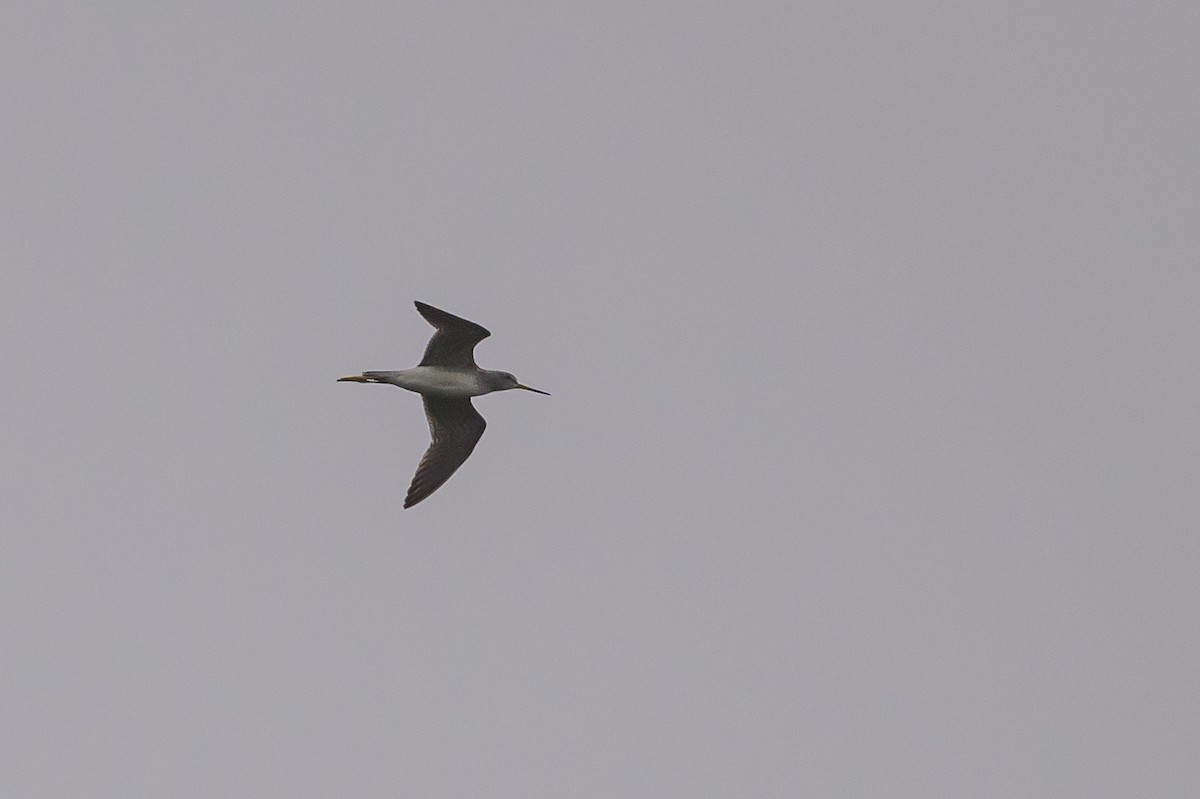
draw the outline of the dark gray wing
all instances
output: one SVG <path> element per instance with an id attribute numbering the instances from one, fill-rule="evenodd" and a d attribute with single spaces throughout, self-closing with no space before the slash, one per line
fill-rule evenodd
<path id="1" fill-rule="evenodd" d="M 423 397 L 426 415 L 429 423 L 432 442 L 419 464 L 404 503 L 405 508 L 411 507 L 426 498 L 448 480 L 470 455 L 485 430 L 486 422 L 473 407 L 469 398 L 444 398 L 427 395 Z"/>
<path id="2" fill-rule="evenodd" d="M 488 330 L 477 324 L 416 300 L 415 305 L 420 314 L 437 329 L 428 344 L 420 366 L 449 366 L 476 367 L 473 352 L 474 346 L 491 334 Z"/>

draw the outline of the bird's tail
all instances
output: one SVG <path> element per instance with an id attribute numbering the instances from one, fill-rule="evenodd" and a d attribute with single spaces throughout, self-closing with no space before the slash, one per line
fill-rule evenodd
<path id="1" fill-rule="evenodd" d="M 339 378 L 337 382 L 382 383 L 390 382 L 389 378 L 399 373 L 392 371 L 369 371 L 358 375 Z"/>

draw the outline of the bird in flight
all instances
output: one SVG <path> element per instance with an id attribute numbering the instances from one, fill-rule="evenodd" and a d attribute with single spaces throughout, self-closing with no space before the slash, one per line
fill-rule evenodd
<path id="1" fill-rule="evenodd" d="M 471 454 L 486 427 L 485 421 L 472 405 L 470 398 L 495 391 L 521 389 L 547 395 L 549 393 L 523 385 L 510 373 L 480 369 L 475 362 L 473 352 L 475 346 L 491 334 L 484 327 L 417 300 L 416 309 L 436 330 L 428 343 L 422 360 L 417 367 L 398 371 L 368 371 L 358 375 L 339 378 L 338 382 L 390 384 L 421 394 L 431 434 L 431 444 L 420 461 L 404 502 L 406 509 L 425 499 L 449 479 Z"/>

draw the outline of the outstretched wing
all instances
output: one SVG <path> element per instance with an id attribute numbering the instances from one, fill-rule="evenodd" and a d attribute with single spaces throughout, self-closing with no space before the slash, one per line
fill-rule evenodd
<path id="1" fill-rule="evenodd" d="M 415 301 L 415 305 L 420 314 L 437 329 L 426 347 L 421 366 L 447 366 L 476 367 L 473 352 L 474 346 L 491 334 L 488 330 L 479 325 L 419 301 Z"/>
<path id="2" fill-rule="evenodd" d="M 469 398 L 447 398 L 425 395 L 423 399 L 432 439 L 431 444 L 421 460 L 407 494 L 404 504 L 405 508 L 411 507 L 426 498 L 446 482 L 470 455 L 485 430 L 486 422 L 473 407 Z"/>

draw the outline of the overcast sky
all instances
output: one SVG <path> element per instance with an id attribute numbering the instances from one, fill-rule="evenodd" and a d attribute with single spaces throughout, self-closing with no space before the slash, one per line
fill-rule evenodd
<path id="1" fill-rule="evenodd" d="M 5 3 L 0 13 L 0 718 L 0 794 L 9 797 L 1191 797 L 1200 795 L 1200 491 L 1200 16 L 1189 2 L 443 2 Z M 411 306 L 418 298 L 491 328 L 476 358 L 554 396 L 507 392 L 475 400 L 490 426 L 471 460 L 428 501 L 402 512 L 403 494 L 429 438 L 418 397 L 394 388 L 334 382 L 341 375 L 416 365 L 431 330 Z"/>

